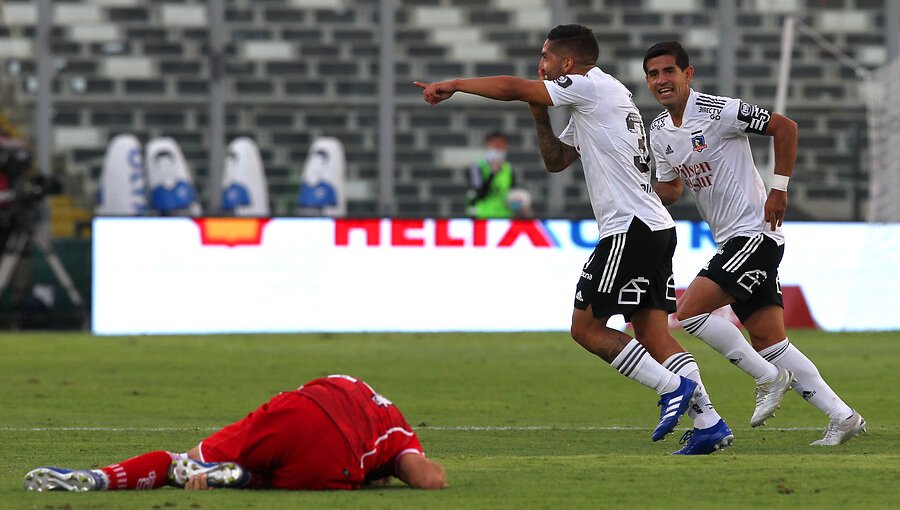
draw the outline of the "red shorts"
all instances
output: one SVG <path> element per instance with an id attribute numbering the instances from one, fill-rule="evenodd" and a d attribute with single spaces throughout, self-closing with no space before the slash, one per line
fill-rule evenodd
<path id="1" fill-rule="evenodd" d="M 224 428 L 202 441 L 200 445 L 201 460 L 208 462 L 236 462 L 259 478 L 263 478 L 263 487 L 294 490 L 358 489 L 364 478 L 346 440 L 332 420 L 313 400 L 295 392 L 286 392 L 278 395 L 243 419 Z"/>

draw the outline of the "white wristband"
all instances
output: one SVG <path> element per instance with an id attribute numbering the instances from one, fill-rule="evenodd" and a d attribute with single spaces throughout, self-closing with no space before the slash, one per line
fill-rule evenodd
<path id="1" fill-rule="evenodd" d="M 774 189 L 786 192 L 790 178 L 789 176 L 774 174 L 771 183 L 771 189 Z"/>

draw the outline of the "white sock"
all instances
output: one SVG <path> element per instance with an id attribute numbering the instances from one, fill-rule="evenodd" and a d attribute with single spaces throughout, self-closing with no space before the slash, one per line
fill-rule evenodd
<path id="1" fill-rule="evenodd" d="M 786 338 L 780 342 L 760 351 L 761 355 L 776 366 L 787 368 L 793 372 L 796 381 L 795 390 L 803 398 L 826 414 L 831 419 L 845 419 L 853 413 L 852 409 L 844 403 L 823 379 L 815 365 Z"/>
<path id="2" fill-rule="evenodd" d="M 684 330 L 700 339 L 727 358 L 732 363 L 755 379 L 758 384 L 772 382 L 777 378 L 778 372 L 777 367 L 767 361 L 749 344 L 740 331 L 733 323 L 721 317 L 707 313 L 692 317 L 681 321 Z"/>
<path id="3" fill-rule="evenodd" d="M 661 395 L 676 390 L 680 384 L 680 377 L 666 369 L 650 356 L 643 346 L 636 339 L 632 339 L 610 364 L 624 375 L 654 390 Z"/>
<path id="4" fill-rule="evenodd" d="M 687 412 L 688 416 L 693 420 L 696 428 L 703 429 L 714 426 L 721 418 L 715 409 L 701 380 L 698 366 L 690 352 L 681 352 L 673 355 L 664 361 L 663 366 L 679 376 L 688 378 L 698 383 L 698 387 L 700 391 L 700 395 L 695 402 Z"/>

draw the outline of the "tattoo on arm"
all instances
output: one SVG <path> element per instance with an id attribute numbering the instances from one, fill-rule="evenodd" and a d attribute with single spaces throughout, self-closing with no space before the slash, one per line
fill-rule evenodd
<path id="1" fill-rule="evenodd" d="M 535 116 L 535 124 L 540 151 L 546 167 L 550 172 L 558 172 L 563 170 L 569 166 L 575 158 L 570 152 L 574 152 L 574 149 L 567 150 L 568 146 L 559 140 L 553 132 L 548 116 L 544 115 L 540 116 Z"/>

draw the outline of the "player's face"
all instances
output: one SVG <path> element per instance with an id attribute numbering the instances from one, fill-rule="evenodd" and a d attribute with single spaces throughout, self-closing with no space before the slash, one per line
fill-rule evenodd
<path id="1" fill-rule="evenodd" d="M 649 89 L 660 104 L 667 108 L 677 106 L 685 103 L 690 93 L 690 84 L 693 74 L 693 67 L 682 70 L 676 65 L 674 55 L 663 55 L 648 60 L 646 64 L 647 69 L 646 74 L 647 85 Z"/>
<path id="2" fill-rule="evenodd" d="M 570 65 L 571 59 L 564 58 L 559 54 L 553 51 L 553 43 L 550 41 L 545 41 L 542 49 L 539 67 L 539 77 L 544 80 L 554 80 L 568 73 L 567 65 Z"/>

